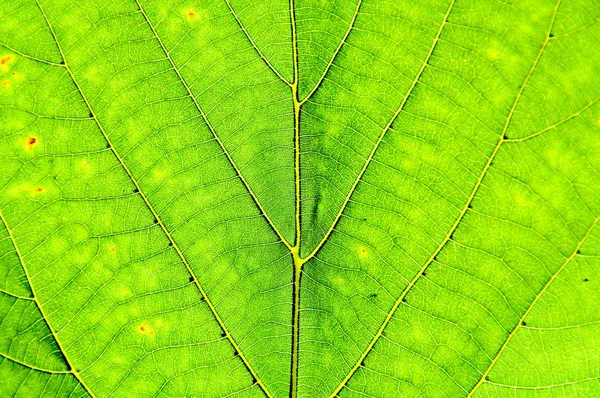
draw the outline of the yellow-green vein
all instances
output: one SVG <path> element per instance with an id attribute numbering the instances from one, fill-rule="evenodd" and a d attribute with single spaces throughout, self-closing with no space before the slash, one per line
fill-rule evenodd
<path id="1" fill-rule="evenodd" d="M 187 83 L 172 59 L 169 52 L 158 35 L 154 26 L 145 12 L 139 0 L 135 0 L 137 6 L 145 21 L 155 37 L 171 67 L 184 87 L 188 95 L 191 99 L 220 148 L 223 152 L 247 191 L 254 201 L 260 212 L 274 232 L 285 246 L 291 249 L 291 245 L 283 236 L 272 221 L 266 212 L 250 186 L 247 182 L 223 143 L 217 134 Z"/>
<path id="2" fill-rule="evenodd" d="M 455 2 L 455 0 L 451 0 L 443 19 L 427 55 L 409 88 L 401 103 L 389 121 L 383 129 L 367 159 L 345 198 L 333 222 L 321 240 L 310 254 L 303 259 L 305 262 L 316 255 L 328 239 L 335 228 L 346 208 L 356 188 L 360 182 L 382 141 L 396 119 L 403 109 L 420 79 L 424 71 L 430 60 L 436 46 L 439 41 L 440 36 Z"/>
<path id="3" fill-rule="evenodd" d="M 215 307 L 209 298 L 206 292 L 200 284 L 197 277 L 177 244 L 166 227 L 158 213 L 154 208 L 142 190 L 137 180 L 127 166 L 110 139 L 92 108 L 91 105 L 80 86 L 68 64 L 63 50 L 52 26 L 38 0 L 35 0 L 44 18 L 55 41 L 62 58 L 65 66 L 74 84 L 78 90 L 92 117 L 111 150 L 122 167 L 134 185 L 137 192 L 141 197 L 172 246 L 192 278 L 194 283 L 200 292 L 203 299 L 209 307 L 215 319 L 234 348 L 236 352 L 259 386 L 266 395 L 270 398 L 271 394 L 256 373 L 233 338 L 231 334 L 218 314 Z M 147 18 L 140 4 L 135 0 L 144 18 Z M 153 27 L 147 19 L 146 20 L 155 35 L 156 33 Z"/>
<path id="4" fill-rule="evenodd" d="M 72 370 L 67 370 L 61 371 L 45 369 L 27 363 L 23 361 L 21 361 L 6 354 L 2 353 L 0 353 L 0 357 L 2 357 L 10 361 L 27 368 L 44 373 L 53 374 L 72 374 Z"/>
<path id="5" fill-rule="evenodd" d="M 451 239 L 455 231 L 470 207 L 473 200 L 493 162 L 503 143 L 506 142 L 505 135 L 515 110 L 523 92 L 536 68 L 547 45 L 550 37 L 550 33 L 554 23 L 560 2 L 559 0 L 555 7 L 544 41 L 540 48 L 528 73 L 518 90 L 499 137 L 499 139 L 487 161 L 470 194 L 466 202 L 454 223 L 447 234 L 428 259 L 402 292 L 387 315 L 384 321 L 357 362 L 331 395 L 332 398 L 337 395 L 361 365 L 378 340 L 382 335 L 384 330 L 391 320 L 394 314 L 408 293 L 424 273 L 440 252 Z M 452 3 L 446 15 L 446 21 L 452 6 Z M 441 31 L 438 32 L 438 39 Z"/>
<path id="6" fill-rule="evenodd" d="M 66 373 L 71 373 L 77 380 L 84 389 L 91 397 L 95 398 L 95 396 L 91 390 L 84 381 L 80 374 L 76 369 L 73 364 L 56 333 L 51 325 L 43 307 L 41 304 L 37 295 L 28 270 L 25 264 L 24 259 L 14 236 L 2 211 L 0 209 L 0 219 L 6 229 L 17 256 L 22 267 L 32 294 L 32 298 L 39 310 L 42 317 L 53 337 L 62 355 L 67 363 L 69 369 Z M 24 366 L 26 366 L 23 362 L 12 361 L 19 363 Z M 35 370 L 45 371 L 44 370 L 37 368 Z M 35 367 L 28 366 L 33 369 Z"/>
<path id="7" fill-rule="evenodd" d="M 311 91 L 300 102 L 301 105 L 308 101 L 312 96 L 318 89 L 324 80 L 335 60 L 341 49 L 346 42 L 348 37 L 354 26 L 363 0 L 358 0 L 356 8 L 348 28 L 346 32 L 338 46 L 334 52 L 321 76 Z"/>
<path id="8" fill-rule="evenodd" d="M 489 365 L 471 391 L 468 393 L 467 398 L 472 397 L 474 393 L 486 380 L 489 374 L 499 358 L 517 332 L 524 323 L 527 316 L 539 299 L 552 283 L 565 268 L 578 254 L 581 247 L 593 229 L 600 220 L 600 216 L 598 216 L 578 243 L 576 247 L 571 254 L 555 272 L 550 277 L 543 287 L 536 295 L 504 342 Z"/>
<path id="9" fill-rule="evenodd" d="M 258 55 L 277 77 L 283 82 L 287 85 L 291 87 L 293 85 L 288 80 L 284 78 L 262 53 L 251 37 L 247 31 L 245 27 L 237 15 L 235 11 L 231 5 L 229 0 L 225 0 L 225 4 L 226 3 L 231 13 L 235 19 L 238 25 L 245 35 Z"/>

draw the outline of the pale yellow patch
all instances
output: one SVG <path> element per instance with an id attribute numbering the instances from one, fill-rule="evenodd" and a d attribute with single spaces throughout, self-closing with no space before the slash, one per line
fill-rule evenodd
<path id="1" fill-rule="evenodd" d="M 192 8 L 186 8 L 181 11 L 182 16 L 188 21 L 195 21 L 199 19 L 199 12 Z"/>
<path id="2" fill-rule="evenodd" d="M 163 168 L 164 169 L 157 169 L 153 170 L 153 174 L 156 180 L 160 181 L 164 181 L 169 175 L 169 171 L 168 170 Z"/>
<path id="3" fill-rule="evenodd" d="M 493 59 L 497 59 L 500 57 L 500 53 L 498 49 L 494 48 L 490 48 L 492 49 L 489 49 L 487 53 L 488 53 L 489 58 Z"/>
<path id="4" fill-rule="evenodd" d="M 39 140 L 38 138 L 33 136 L 30 136 L 26 138 L 24 144 L 26 150 L 31 151 L 39 144 Z"/>
<path id="5" fill-rule="evenodd" d="M 146 335 L 150 337 L 152 337 L 155 335 L 155 331 L 153 327 L 146 321 L 145 321 L 137 327 L 137 329 L 138 333 Z"/>
<path id="6" fill-rule="evenodd" d="M 0 56 L 0 71 L 5 73 L 9 71 L 10 67 L 10 65 L 14 60 L 15 59 L 13 55 L 2 55 L 4 56 Z"/>
<path id="7" fill-rule="evenodd" d="M 369 251 L 366 247 L 362 246 L 361 245 L 358 249 L 358 257 L 362 260 L 367 259 L 369 256 Z"/>

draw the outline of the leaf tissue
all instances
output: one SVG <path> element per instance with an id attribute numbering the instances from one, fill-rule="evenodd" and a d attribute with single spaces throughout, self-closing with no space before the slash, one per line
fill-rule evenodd
<path id="1" fill-rule="evenodd" d="M 594 0 L 0 0 L 0 397 L 600 397 L 600 1 Z"/>

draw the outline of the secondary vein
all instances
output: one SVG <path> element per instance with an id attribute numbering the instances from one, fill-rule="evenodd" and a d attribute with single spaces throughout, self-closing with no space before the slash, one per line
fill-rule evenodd
<path id="1" fill-rule="evenodd" d="M 424 71 L 427 66 L 436 47 L 443 29 L 446 24 L 449 15 L 456 0 L 452 0 L 447 10 L 443 20 L 434 39 L 429 51 L 425 59 L 410 86 L 404 98 L 392 117 L 383 129 L 374 146 L 352 186 L 332 224 L 315 248 L 303 261 L 307 261 L 316 255 L 328 239 L 338 223 L 349 202 L 351 197 L 356 189 L 380 145 L 386 134 L 391 128 L 392 125 L 404 108 L 420 79 Z"/>
<path id="2" fill-rule="evenodd" d="M 263 207 L 252 189 L 244 177 L 226 148 L 224 144 L 214 129 L 190 88 L 178 69 L 152 23 L 145 12 L 139 0 L 135 0 L 139 10 L 160 46 L 173 71 L 177 74 L 178 78 L 200 114 L 211 133 L 228 160 L 228 161 L 235 171 L 237 176 L 240 180 L 258 208 L 260 212 L 274 232 L 285 246 L 291 249 L 291 245 L 283 236 L 272 221 Z"/>
<path id="3" fill-rule="evenodd" d="M 489 374 L 501 355 L 504 351 L 517 332 L 523 325 L 526 318 L 539 299 L 546 291 L 552 283 L 565 268 L 578 254 L 581 247 L 594 228 L 600 220 L 600 215 L 593 222 L 585 234 L 578 243 L 572 253 L 566 259 L 563 263 L 550 277 L 539 292 L 536 295 L 502 345 L 489 365 L 473 388 L 466 397 L 468 398 L 472 397 L 474 393 L 486 380 Z"/>
<path id="4" fill-rule="evenodd" d="M 387 315 L 384 321 L 363 353 L 357 362 L 331 395 L 330 398 L 336 396 L 345 386 L 349 380 L 358 369 L 383 333 L 398 308 L 405 298 L 408 293 L 416 283 L 423 275 L 435 258 L 450 240 L 470 207 L 472 202 L 503 143 L 507 141 L 506 136 L 506 132 L 522 94 L 539 62 L 544 51 L 550 39 L 550 33 L 553 26 L 560 2 L 559 0 L 555 7 L 545 38 L 527 75 L 518 90 L 510 110 L 507 116 L 498 140 L 465 204 L 451 228 L 442 241 L 434 251 L 429 258 L 409 283 L 396 301 Z M 445 22 L 446 22 L 455 0 L 453 0 L 447 12 Z M 436 39 L 439 39 L 443 23 Z"/>
<path id="5" fill-rule="evenodd" d="M 124 161 L 116 149 L 98 118 L 91 105 L 68 64 L 63 50 L 54 30 L 38 0 L 36 0 L 37 5 L 42 13 L 52 35 L 55 41 L 69 75 L 74 84 L 78 90 L 92 117 L 114 155 L 134 185 L 137 191 L 152 214 L 187 270 L 201 294 L 203 299 L 209 307 L 215 319 L 223 331 L 225 336 L 234 348 L 236 352 L 263 392 L 270 398 L 272 397 L 268 390 L 256 373 L 243 353 L 220 317 L 214 305 L 209 298 L 206 292 L 199 282 L 198 278 L 177 244 L 166 227 L 157 211 L 154 208 L 141 188 L 137 180 Z M 182 78 L 151 24 L 138 1 L 136 0 L 139 9 L 157 39 L 175 71 L 178 75 L 204 118 L 204 115 L 190 91 L 188 86 Z M 239 172 L 229 156 L 227 152 L 225 152 L 233 167 Z M 222 145 L 219 139 L 214 135 L 220 145 Z M 256 202 L 259 207 L 262 212 L 262 207 Z M 251 195 L 255 198 L 253 193 L 250 191 Z M 209 124 L 210 130 L 214 132 Z M 263 212 L 266 218 L 266 213 Z"/>
<path id="6" fill-rule="evenodd" d="M 45 323 L 52 335 L 68 367 L 68 371 L 64 372 L 60 371 L 51 371 L 35 367 L 16 360 L 3 354 L 4 357 L 15 362 L 32 369 L 48 373 L 69 373 L 73 375 L 84 389 L 91 397 L 95 398 L 94 394 L 84 381 L 81 375 L 75 368 L 65 349 L 53 328 L 37 295 L 28 270 L 25 264 L 23 256 L 20 250 L 13 233 L 9 226 L 7 221 L 2 211 L 0 211 L 0 218 L 6 229 L 23 270 L 26 277 L 27 282 L 32 293 L 32 298 L 36 305 Z"/>

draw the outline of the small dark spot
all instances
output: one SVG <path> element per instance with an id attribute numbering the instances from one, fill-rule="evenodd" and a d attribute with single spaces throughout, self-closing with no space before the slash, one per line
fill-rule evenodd
<path id="1" fill-rule="evenodd" d="M 235 357 L 239 356 L 239 354 L 237 350 L 235 351 L 234 352 L 234 356 L 237 356 Z"/>
<path id="2" fill-rule="evenodd" d="M 551 32 L 549 35 L 550 38 L 553 38 L 554 36 L 553 32 L 552 34 Z"/>
<path id="3" fill-rule="evenodd" d="M 522 321 L 521 325 L 522 323 L 522 326 L 527 326 L 526 322 L 524 321 Z"/>
<path id="4" fill-rule="evenodd" d="M 453 240 L 453 233 L 451 233 L 449 237 L 449 240 Z"/>
<path id="5" fill-rule="evenodd" d="M 369 298 L 374 298 L 378 297 L 378 294 L 374 292 L 372 293 L 371 293 L 366 297 Z"/>
<path id="6" fill-rule="evenodd" d="M 205 301 L 205 299 L 206 298 L 202 297 L 200 299 L 201 302 Z"/>
<path id="7" fill-rule="evenodd" d="M 577 250 L 576 253 L 578 255 L 582 254 L 581 253 L 580 250 Z"/>
<path id="8" fill-rule="evenodd" d="M 189 278 L 189 282 L 193 282 L 194 280 L 194 279 L 191 275 Z"/>
<path id="9" fill-rule="evenodd" d="M 36 143 L 37 139 L 34 137 L 29 137 L 28 140 L 28 144 L 30 145 L 34 145 Z"/>
<path id="10" fill-rule="evenodd" d="M 365 360 L 362 360 L 360 366 L 364 367 L 365 366 L 364 361 Z"/>
<path id="11" fill-rule="evenodd" d="M 423 278 L 424 277 L 426 276 L 426 272 L 424 271 L 422 274 Z"/>
<path id="12" fill-rule="evenodd" d="M 363 218 L 363 222 L 364 220 L 366 223 L 367 219 L 368 218 Z"/>
<path id="13" fill-rule="evenodd" d="M 60 62 L 61 65 L 64 65 L 65 63 L 64 59 L 63 61 Z"/>
<path id="14" fill-rule="evenodd" d="M 109 149 L 111 149 L 111 145 L 109 144 L 107 144 L 106 148 Z"/>
<path id="15" fill-rule="evenodd" d="M 487 381 L 491 380 L 488 378 L 490 377 L 486 375 L 484 379 Z"/>
<path id="16" fill-rule="evenodd" d="M 402 302 L 406 303 L 404 302 L 406 302 L 406 298 L 402 298 Z"/>
<path id="17" fill-rule="evenodd" d="M 173 245 L 173 243 L 171 242 L 169 242 L 169 247 L 172 247 Z"/>
<path id="18" fill-rule="evenodd" d="M 252 383 L 252 384 L 256 384 L 257 382 L 256 378 L 254 377 L 253 376 Z"/>
<path id="19" fill-rule="evenodd" d="M 509 139 L 508 138 L 506 134 L 504 135 L 503 136 L 504 141 L 505 140 Z"/>
<path id="20" fill-rule="evenodd" d="M 223 331 L 223 333 L 221 333 L 221 337 L 224 337 L 222 338 L 226 337 L 226 335 Z"/>
<path id="21" fill-rule="evenodd" d="M 139 189 L 137 188 L 135 188 L 134 191 L 134 193 L 139 193 Z"/>
<path id="22" fill-rule="evenodd" d="M 468 209 L 472 209 L 472 205 L 470 202 L 468 205 Z"/>
<path id="23" fill-rule="evenodd" d="M 156 219 L 154 219 L 154 224 L 158 224 L 158 220 Z"/>
<path id="24" fill-rule="evenodd" d="M 89 115 L 90 118 L 93 118 L 94 117 L 93 113 L 90 112 Z"/>
<path id="25" fill-rule="evenodd" d="M 584 282 L 588 282 L 589 280 L 590 279 L 586 278 L 582 281 Z"/>

